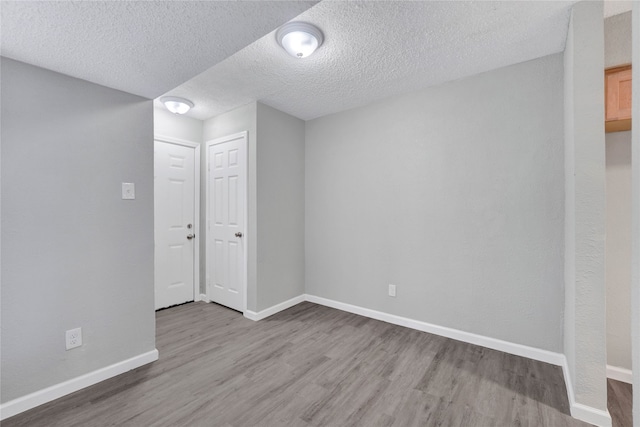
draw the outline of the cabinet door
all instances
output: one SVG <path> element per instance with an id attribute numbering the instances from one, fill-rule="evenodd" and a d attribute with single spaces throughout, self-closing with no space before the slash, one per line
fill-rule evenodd
<path id="1" fill-rule="evenodd" d="M 613 69 L 606 71 L 606 121 L 622 120 L 631 118 L 631 66 Z"/>

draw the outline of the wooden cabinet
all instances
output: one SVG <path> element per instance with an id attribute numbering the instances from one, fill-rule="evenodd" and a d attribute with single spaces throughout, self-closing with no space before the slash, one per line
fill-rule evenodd
<path id="1" fill-rule="evenodd" d="M 605 70 L 605 95 L 606 99 L 605 108 L 605 128 L 606 132 L 613 132 L 631 130 L 631 106 L 632 76 L 631 65 L 612 68 Z"/>

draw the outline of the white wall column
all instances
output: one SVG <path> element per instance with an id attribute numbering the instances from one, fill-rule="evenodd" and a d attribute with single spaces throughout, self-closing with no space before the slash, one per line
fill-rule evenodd
<path id="1" fill-rule="evenodd" d="M 632 280 L 631 284 L 632 300 L 632 364 L 634 393 L 633 398 L 633 423 L 635 427 L 640 426 L 640 132 L 638 128 L 640 121 L 640 90 L 638 90 L 640 79 L 640 4 L 634 1 L 632 14 L 633 54 L 633 79 L 636 83 L 632 102 L 633 107 L 632 118 L 635 127 L 632 131 Z"/>
<path id="2" fill-rule="evenodd" d="M 606 181 L 605 172 L 604 97 L 603 73 L 604 65 L 604 26 L 602 2 L 582 1 L 573 7 L 565 51 L 565 276 L 565 303 L 564 348 L 567 360 L 566 377 L 572 416 L 600 426 L 612 425 L 607 409 L 606 364 L 606 298 L 605 275 L 605 205 Z"/>

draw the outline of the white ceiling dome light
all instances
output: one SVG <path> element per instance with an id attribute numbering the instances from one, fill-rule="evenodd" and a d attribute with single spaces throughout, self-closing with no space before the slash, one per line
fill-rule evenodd
<path id="1" fill-rule="evenodd" d="M 297 58 L 304 58 L 312 54 L 316 49 L 322 45 L 323 41 L 323 34 L 318 28 L 310 24 L 302 22 L 290 22 L 279 28 L 276 33 L 276 37 L 279 44 L 291 55 Z"/>
<path id="2" fill-rule="evenodd" d="M 170 112 L 177 114 L 186 114 L 190 109 L 194 107 L 194 104 L 190 101 L 186 99 L 177 97 L 169 96 L 165 96 L 160 98 L 160 100 Z"/>

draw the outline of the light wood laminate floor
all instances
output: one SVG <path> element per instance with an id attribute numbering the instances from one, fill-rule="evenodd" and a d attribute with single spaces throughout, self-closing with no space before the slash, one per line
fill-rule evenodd
<path id="1" fill-rule="evenodd" d="M 306 302 L 258 322 L 247 320 L 238 313 L 219 306 L 199 302 L 157 312 L 157 345 L 161 360 L 3 421 L 2 427 L 26 426 L 289 426 L 587 426 L 570 417 L 561 368 L 543 363 L 362 317 Z"/>

